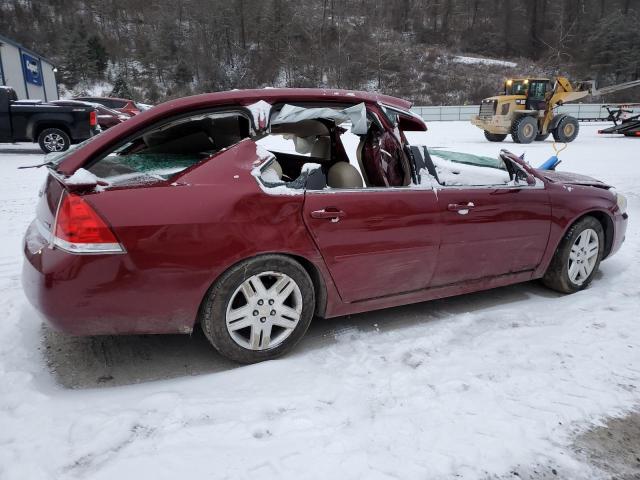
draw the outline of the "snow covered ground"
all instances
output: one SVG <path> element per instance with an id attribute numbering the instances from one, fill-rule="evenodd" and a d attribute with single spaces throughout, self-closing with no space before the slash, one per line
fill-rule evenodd
<path id="1" fill-rule="evenodd" d="M 16 170 L 17 166 L 38 163 L 43 157 L 31 144 L 0 145 L 0 233 L 0 480 L 152 478 L 373 479 L 515 478 L 514 471 L 522 478 L 606 478 L 572 448 L 576 436 L 612 416 L 621 416 L 639 407 L 640 390 L 640 139 L 596 136 L 597 125 L 583 125 L 578 139 L 562 152 L 560 170 L 571 170 L 608 181 L 629 197 L 630 224 L 623 250 L 601 265 L 601 272 L 588 290 L 569 296 L 561 296 L 533 282 L 460 297 L 314 323 L 307 336 L 292 354 L 278 360 L 236 369 L 206 346 L 201 334 L 185 336 L 74 339 L 49 331 L 23 297 L 20 284 L 21 236 L 31 218 L 45 170 Z M 486 143 L 481 131 L 464 122 L 430 123 L 428 133 L 414 135 L 416 143 L 491 156 L 505 146 L 538 165 L 552 154 L 551 141 L 527 145 Z"/>

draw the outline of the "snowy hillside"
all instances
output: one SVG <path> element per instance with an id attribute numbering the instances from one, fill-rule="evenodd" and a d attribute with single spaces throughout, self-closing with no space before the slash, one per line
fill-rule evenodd
<path id="1" fill-rule="evenodd" d="M 638 326 L 640 299 L 640 186 L 639 139 L 597 136 L 598 125 L 583 125 L 578 139 L 562 152 L 560 170 L 574 171 L 610 182 L 629 198 L 630 223 L 626 242 L 618 254 L 602 263 L 600 273 L 588 290 L 564 297 L 533 282 L 465 296 L 314 323 L 295 351 L 282 359 L 240 368 L 220 358 L 200 335 L 74 338 L 51 332 L 25 300 L 20 285 L 21 237 L 31 219 L 45 169 L 16 170 L 18 166 L 40 163 L 42 156 L 32 144 L 3 145 L 0 149 L 4 185 L 0 192 L 0 375 L 0 480 L 187 478 L 192 479 L 382 479 L 607 478 L 572 448 L 576 436 L 610 416 L 621 416 L 638 406 L 640 399 L 640 330 Z M 553 154 L 550 141 L 526 145 L 486 143 L 480 130 L 464 122 L 431 123 L 427 133 L 413 135 L 414 143 L 493 156 L 499 147 L 509 148 L 537 165 Z"/>
<path id="2" fill-rule="evenodd" d="M 513 68 L 517 67 L 518 63 L 502 60 L 492 59 L 488 58 L 476 57 L 458 55 L 453 57 L 453 61 L 458 63 L 469 64 L 495 65 Z"/>

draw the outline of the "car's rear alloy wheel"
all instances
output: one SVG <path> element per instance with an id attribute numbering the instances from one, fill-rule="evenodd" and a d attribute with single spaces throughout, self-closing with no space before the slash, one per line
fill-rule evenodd
<path id="1" fill-rule="evenodd" d="M 226 324 L 228 333 L 237 344 L 244 348 L 252 350 L 264 350 L 276 347 L 288 338 L 298 325 L 302 311 L 302 295 L 299 287 L 293 279 L 284 273 L 269 271 L 254 275 L 243 282 L 236 290 L 229 301 L 226 313 Z"/>
<path id="2" fill-rule="evenodd" d="M 315 298 L 312 281 L 303 267 L 289 257 L 277 255 L 266 255 L 240 263 L 223 274 L 210 290 L 201 309 L 201 323 L 206 336 L 221 354 L 238 362 L 251 363 L 274 358 L 288 351 L 302 338 L 313 316 L 315 305 Z"/>
<path id="3" fill-rule="evenodd" d="M 543 279 L 544 283 L 549 287 L 564 293 L 572 293 L 585 288 L 592 280 L 602 258 L 604 248 L 604 231 L 599 221 L 593 217 L 587 216 L 575 223 L 569 230 L 561 242 Z"/>

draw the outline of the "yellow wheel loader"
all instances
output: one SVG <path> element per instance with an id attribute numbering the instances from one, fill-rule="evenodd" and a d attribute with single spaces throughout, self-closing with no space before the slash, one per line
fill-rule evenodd
<path id="1" fill-rule="evenodd" d="M 544 140 L 551 134 L 556 142 L 571 142 L 576 138 L 579 131 L 579 124 L 577 118 L 564 114 L 555 114 L 554 108 L 565 103 L 578 100 L 588 95 L 601 95 L 640 85 L 640 80 L 633 81 L 597 90 L 593 81 L 579 83 L 573 86 L 566 77 L 557 77 L 553 80 L 541 78 L 509 79 L 505 81 L 503 94 L 483 99 L 478 116 L 472 117 L 471 122 L 483 130 L 488 141 L 501 142 L 510 134 L 515 143 L 530 143 L 535 140 L 539 141 Z"/>

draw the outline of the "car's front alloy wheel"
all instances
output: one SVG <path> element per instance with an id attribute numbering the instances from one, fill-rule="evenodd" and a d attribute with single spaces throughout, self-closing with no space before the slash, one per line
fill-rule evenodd
<path id="1" fill-rule="evenodd" d="M 567 266 L 569 279 L 574 285 L 581 285 L 589 278 L 595 267 L 598 260 L 599 248 L 599 239 L 596 231 L 588 227 L 580 233 L 571 247 Z"/>
<path id="2" fill-rule="evenodd" d="M 570 228 L 560 243 L 542 281 L 549 287 L 564 293 L 572 293 L 585 288 L 592 280 L 604 253 L 604 231 L 600 222 L 595 217 L 587 216 L 581 219 Z"/>
<path id="3" fill-rule="evenodd" d="M 264 255 L 238 264 L 222 275 L 209 291 L 201 308 L 200 317 L 203 330 L 210 341 L 221 354 L 233 360 L 243 363 L 252 363 L 277 357 L 289 350 L 301 339 L 310 324 L 315 308 L 315 295 L 312 281 L 304 268 L 291 258 L 279 255 Z"/>

